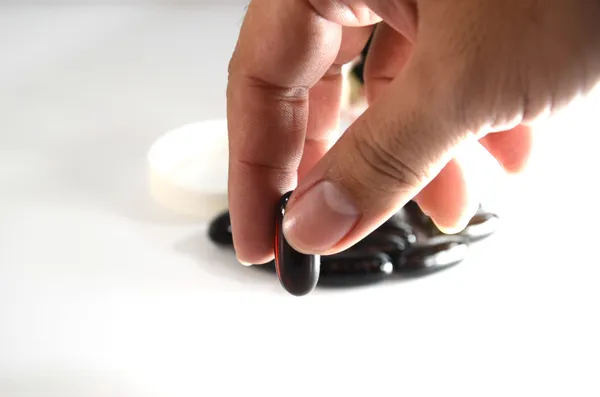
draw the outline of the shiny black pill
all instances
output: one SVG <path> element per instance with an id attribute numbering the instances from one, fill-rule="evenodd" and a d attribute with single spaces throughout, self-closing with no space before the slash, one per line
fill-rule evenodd
<path id="1" fill-rule="evenodd" d="M 349 249 L 353 251 L 358 251 L 366 253 L 381 252 L 385 253 L 391 256 L 399 255 L 407 248 L 408 244 L 405 239 L 395 234 L 389 233 L 385 233 L 377 229 Z"/>
<path id="2" fill-rule="evenodd" d="M 426 216 L 421 210 L 417 202 L 413 200 L 410 200 L 404 205 L 403 210 L 411 214 L 418 215 L 422 215 Z"/>
<path id="3" fill-rule="evenodd" d="M 478 211 L 471 219 L 463 230 L 455 235 L 455 236 L 471 243 L 479 241 L 489 237 L 497 231 L 499 226 L 499 219 L 498 215 L 487 211 L 480 205 Z M 414 201 L 410 201 L 404 208 L 410 222 L 419 228 L 431 238 L 442 234 L 429 216 L 425 215 Z"/>
<path id="4" fill-rule="evenodd" d="M 222 213 L 213 219 L 210 224 L 208 230 L 208 234 L 210 239 L 215 243 L 221 245 L 233 245 L 233 240 L 232 236 L 230 219 L 230 215 L 228 211 Z"/>
<path id="5" fill-rule="evenodd" d="M 494 234 L 499 229 L 500 218 L 496 214 L 488 212 L 479 212 L 470 220 L 466 228 L 458 234 L 467 238 L 472 242 L 480 241 Z"/>
<path id="6" fill-rule="evenodd" d="M 415 201 L 411 200 L 403 207 L 402 211 L 406 215 L 407 221 L 414 225 L 418 227 L 428 227 L 435 226 L 432 222 L 429 216 L 423 213 L 418 205 Z"/>
<path id="7" fill-rule="evenodd" d="M 442 241 L 440 242 L 414 246 L 394 263 L 394 272 L 400 273 L 404 276 L 410 276 L 414 277 L 427 275 L 453 266 L 461 262 L 467 257 L 468 245 L 464 243 L 455 241 Z"/>
<path id="8" fill-rule="evenodd" d="M 320 257 L 317 255 L 309 255 L 301 253 L 293 249 L 287 242 L 283 234 L 282 225 L 283 220 L 287 203 L 292 192 L 287 192 L 281 199 L 278 205 L 275 222 L 275 265 L 278 277 L 285 290 L 291 294 L 297 296 L 302 296 L 311 292 L 316 286 L 319 280 L 320 266 Z"/>
<path id="9" fill-rule="evenodd" d="M 279 204 L 276 219 L 276 256 L 284 266 L 277 268 L 275 260 L 257 267 L 270 272 L 276 272 L 282 285 L 293 295 L 303 295 L 311 291 L 315 286 L 348 287 L 377 283 L 386 279 L 394 272 L 406 277 L 420 277 L 454 265 L 462 261 L 466 255 L 467 244 L 484 238 L 497 231 L 499 219 L 497 215 L 484 211 L 481 207 L 464 231 L 455 235 L 446 235 L 439 232 L 429 217 L 422 213 L 416 203 L 411 202 L 377 229 L 346 251 L 333 255 L 320 257 L 301 254 L 290 247 L 281 234 L 281 223 L 291 192 L 283 196 Z M 214 218 L 208 229 L 209 238 L 216 244 L 233 248 L 233 243 L 230 220 L 230 215 L 227 210 Z M 424 231 L 428 236 L 423 244 L 415 244 L 415 236 L 417 229 L 420 236 Z"/>
<path id="10" fill-rule="evenodd" d="M 393 272 L 393 266 L 391 258 L 387 255 L 383 253 L 370 253 L 345 251 L 337 254 L 321 257 L 321 265 L 319 281 L 319 286 L 344 287 L 350 287 L 359 286 L 377 283 L 386 280 Z"/>
<path id="11" fill-rule="evenodd" d="M 395 235 L 405 240 L 407 244 L 414 244 L 417 240 L 416 234 L 415 234 L 412 226 L 405 221 L 397 214 L 396 214 L 391 217 L 379 227 L 375 230 L 383 233 Z"/>
<path id="12" fill-rule="evenodd" d="M 271 261 L 266 263 L 262 265 L 258 265 L 252 266 L 253 268 L 270 271 L 271 272 L 276 272 L 276 270 L 275 261 L 273 260 Z"/>

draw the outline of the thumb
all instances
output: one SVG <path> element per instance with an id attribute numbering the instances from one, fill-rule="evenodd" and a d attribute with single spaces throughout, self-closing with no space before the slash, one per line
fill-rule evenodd
<path id="1" fill-rule="evenodd" d="M 453 151 L 467 136 L 459 126 L 454 104 L 444 92 L 450 92 L 448 86 L 435 81 L 431 76 L 441 76 L 438 66 L 421 61 L 415 54 L 399 75 L 390 84 L 375 103 L 370 106 L 301 182 L 290 198 L 283 223 L 283 231 L 288 242 L 300 252 L 328 255 L 348 248 L 377 228 L 423 189 L 444 167 L 453 158 Z"/>

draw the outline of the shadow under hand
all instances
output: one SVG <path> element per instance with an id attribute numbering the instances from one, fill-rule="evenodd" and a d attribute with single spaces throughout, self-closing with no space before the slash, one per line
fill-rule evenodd
<path id="1" fill-rule="evenodd" d="M 8 397 L 27 397 L 34 396 L 57 397 L 98 397 L 102 396 L 123 397 L 148 397 L 148 390 L 143 390 L 127 380 L 126 375 L 92 370 L 85 371 L 81 369 L 73 370 L 50 368 L 41 368 L 37 371 L 25 372 L 12 375 L 8 374 L 0 379 L 0 395 Z"/>
<path id="2" fill-rule="evenodd" d="M 216 277 L 225 279 L 241 285 L 247 290 L 250 289 L 263 291 L 270 290 L 282 293 L 283 291 L 275 274 L 257 267 L 260 265 L 245 267 L 238 263 L 231 248 L 217 246 L 210 241 L 207 236 L 206 230 L 202 230 L 179 241 L 174 247 L 176 252 L 192 257 L 205 271 Z"/>

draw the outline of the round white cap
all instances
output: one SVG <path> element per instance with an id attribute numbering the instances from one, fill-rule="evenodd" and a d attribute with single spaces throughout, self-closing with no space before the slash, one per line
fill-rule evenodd
<path id="1" fill-rule="evenodd" d="M 228 140 L 227 129 L 227 122 L 224 118 L 199 122 L 186 125 L 171 131 L 159 138 L 151 147 L 148 154 L 150 193 L 156 202 L 172 211 L 182 215 L 206 219 L 211 218 L 217 213 L 227 209 Z"/>

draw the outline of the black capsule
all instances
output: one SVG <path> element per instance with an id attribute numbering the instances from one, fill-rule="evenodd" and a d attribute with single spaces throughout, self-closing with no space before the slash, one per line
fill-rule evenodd
<path id="1" fill-rule="evenodd" d="M 210 224 L 208 230 L 208 234 L 210 239 L 215 243 L 220 245 L 233 246 L 233 241 L 231 229 L 230 215 L 228 211 L 227 212 L 222 213 L 213 219 Z"/>
<path id="2" fill-rule="evenodd" d="M 427 228 L 433 226 L 435 227 L 431 220 L 429 216 L 425 215 L 421 210 L 417 203 L 413 199 L 403 206 L 402 212 L 406 215 L 408 222 L 418 227 L 423 228 L 423 227 Z"/>
<path id="3" fill-rule="evenodd" d="M 320 270 L 320 257 L 317 255 L 307 255 L 294 250 L 287 242 L 283 234 L 282 225 L 285 209 L 292 192 L 289 192 L 283 195 L 278 205 L 275 223 L 275 265 L 278 277 L 284 289 L 294 296 L 302 296 L 308 294 L 314 289 L 318 282 Z"/>
<path id="4" fill-rule="evenodd" d="M 386 280 L 393 272 L 393 266 L 391 258 L 387 255 L 383 253 L 370 253 L 345 251 L 334 255 L 322 256 L 319 281 L 319 286 L 340 287 L 350 287 L 359 286 L 377 283 Z"/>
<path id="5" fill-rule="evenodd" d="M 271 272 L 276 272 L 276 270 L 275 261 L 273 260 L 271 261 L 261 265 L 252 266 L 253 268 L 270 271 Z"/>
<path id="6" fill-rule="evenodd" d="M 334 255 L 320 256 L 320 271 L 319 280 L 317 286 L 324 287 L 350 287 L 361 286 L 378 283 L 383 281 L 393 274 L 393 260 L 389 255 L 379 252 L 360 252 L 349 250 Z M 266 264 L 254 267 L 263 271 L 276 272 L 275 262 L 271 261 Z"/>
<path id="7" fill-rule="evenodd" d="M 381 252 L 393 257 L 400 255 L 407 247 L 409 245 L 405 239 L 393 233 L 386 233 L 380 230 L 376 230 L 370 234 L 353 246 L 352 245 L 351 250 L 366 253 L 376 253 Z"/>
<path id="8" fill-rule="evenodd" d="M 460 263 L 467 257 L 468 245 L 458 241 L 442 241 L 440 242 L 427 244 L 411 247 L 394 265 L 394 272 L 400 273 L 404 276 L 410 276 L 414 277 L 423 276 L 451 267 Z"/>
<path id="9" fill-rule="evenodd" d="M 459 234 L 467 238 L 472 242 L 480 241 L 492 235 L 498 230 L 500 219 L 496 214 L 488 212 L 479 212 L 470 220 L 466 228 L 462 231 Z"/>
<path id="10" fill-rule="evenodd" d="M 401 218 L 400 214 L 395 214 L 380 226 L 376 231 L 388 234 L 392 234 L 397 236 L 401 238 L 408 244 L 413 244 L 416 242 L 417 238 L 412 226 Z"/>
<path id="11" fill-rule="evenodd" d="M 468 244 L 486 237 L 495 232 L 498 226 L 499 217 L 480 208 L 463 232 L 455 235 L 446 235 L 439 232 L 429 217 L 422 213 L 416 203 L 411 201 L 403 210 L 393 216 L 380 227 L 349 249 L 339 254 L 321 257 L 301 254 L 289 247 L 282 234 L 281 224 L 291 192 L 283 196 L 279 204 L 276 220 L 276 260 L 257 267 L 266 271 L 277 273 L 281 283 L 291 294 L 300 296 L 308 293 L 316 286 L 346 287 L 372 284 L 385 280 L 394 272 L 406 277 L 421 277 L 455 265 L 465 259 Z M 208 233 L 211 240 L 217 244 L 233 248 L 229 211 L 215 217 L 209 227 Z M 416 244 L 416 230 L 427 235 L 423 243 Z M 432 229 L 427 230 L 428 224 Z"/>
<path id="12" fill-rule="evenodd" d="M 416 201 L 412 200 L 410 200 L 404 205 L 403 210 L 408 213 L 412 215 L 413 214 L 423 214 L 419 206 Z"/>
<path id="13" fill-rule="evenodd" d="M 493 213 L 485 211 L 480 204 L 478 211 L 471 219 L 463 230 L 455 235 L 457 238 L 461 238 L 470 243 L 476 242 L 484 239 L 492 235 L 498 230 L 499 222 L 499 216 Z M 427 234 L 427 236 L 431 238 L 442 234 L 429 216 L 425 215 L 414 201 L 410 201 L 404 208 L 410 222 Z"/>
<path id="14" fill-rule="evenodd" d="M 365 62 L 371 43 L 373 35 L 371 36 L 367 42 L 361 53 L 360 58 L 356 65 L 352 69 L 352 73 L 359 81 L 364 86 L 364 70 Z"/>

